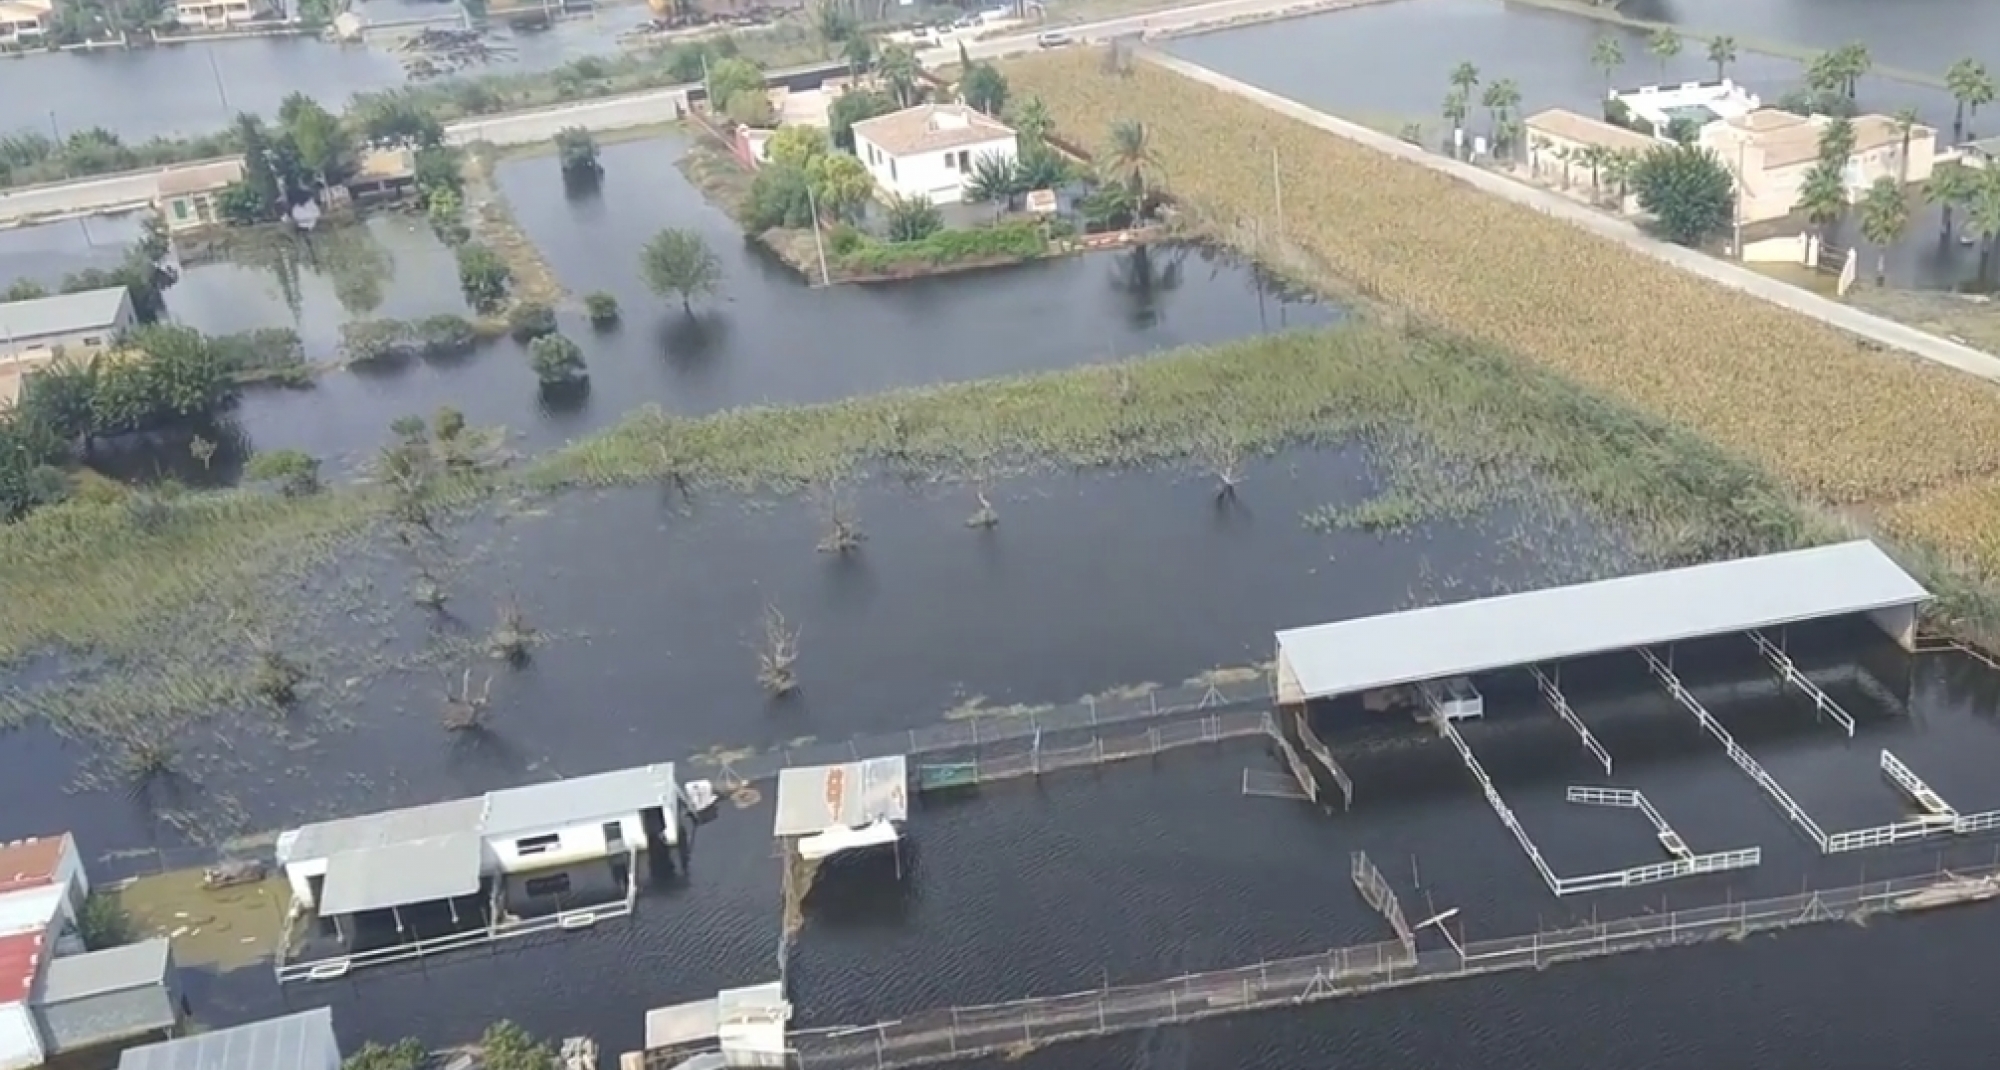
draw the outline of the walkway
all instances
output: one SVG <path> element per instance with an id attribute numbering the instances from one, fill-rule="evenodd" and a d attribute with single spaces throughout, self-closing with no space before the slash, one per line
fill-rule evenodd
<path id="1" fill-rule="evenodd" d="M 1396 158 L 1428 168 L 1467 183 L 1484 192 L 1568 222 L 1638 252 L 1749 295 L 1815 319 L 1867 341 L 1992 381 L 2000 381 L 2000 358 L 1860 310 L 1757 273 L 1733 263 L 1652 238 L 1628 222 L 1608 216 L 1549 191 L 1526 185 L 1468 163 L 1425 151 L 1396 138 L 1325 113 L 1187 61 L 1147 49 L 1142 58 L 1162 68 L 1260 104 L 1276 112 Z"/>

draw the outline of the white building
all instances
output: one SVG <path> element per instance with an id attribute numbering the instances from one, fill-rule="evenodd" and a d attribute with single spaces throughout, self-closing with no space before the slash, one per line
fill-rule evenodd
<path id="1" fill-rule="evenodd" d="M 853 130 L 856 152 L 883 193 L 907 198 L 923 196 L 940 205 L 962 201 L 965 185 L 979 160 L 992 155 L 1011 161 L 1018 158 L 1018 140 L 1014 130 L 966 105 L 928 104 L 854 123 Z"/>
<path id="2" fill-rule="evenodd" d="M 194 28 L 221 29 L 249 22 L 266 15 L 270 10 L 259 0 L 177 0 L 175 7 L 176 19 L 180 25 Z"/>
<path id="3" fill-rule="evenodd" d="M 1728 78 L 1713 82 L 1689 82 L 1671 86 L 1645 86 L 1611 93 L 1611 99 L 1620 103 L 1626 108 L 1631 118 L 1651 125 L 1657 137 L 1666 138 L 1670 125 L 1677 120 L 1686 120 L 1699 129 L 1718 121 L 1737 119 L 1762 107 L 1760 99 Z"/>
<path id="4" fill-rule="evenodd" d="M 722 991 L 714 998 L 648 1010 L 645 1020 L 645 1046 L 650 1051 L 673 1050 L 688 1053 L 699 1051 L 715 1053 L 707 1063 L 681 1063 L 682 1068 L 693 1066 L 780 1068 L 788 1066 L 786 1033 L 792 1008 L 784 995 L 782 981 Z"/>
<path id="5" fill-rule="evenodd" d="M 53 16 L 54 0 L 4 0 L 0 5 L 0 47 L 32 47 L 43 42 Z"/>
<path id="6" fill-rule="evenodd" d="M 100 352 L 113 346 L 121 334 L 137 324 L 128 288 L 119 286 L 21 301 L 0 303 L 0 358 L 30 350 L 61 348 L 73 354 Z"/>
<path id="7" fill-rule="evenodd" d="M 682 807 L 673 764 L 666 763 L 526 786 L 477 797 L 319 823 L 281 834 L 276 853 L 289 883 L 295 912 L 310 910 L 322 918 L 334 918 L 447 901 L 480 894 L 505 875 L 627 856 L 650 848 L 679 846 Z"/>

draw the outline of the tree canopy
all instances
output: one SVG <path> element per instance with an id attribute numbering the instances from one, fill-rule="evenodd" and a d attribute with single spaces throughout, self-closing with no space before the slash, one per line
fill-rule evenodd
<path id="1" fill-rule="evenodd" d="M 1676 144 L 1659 146 L 1646 153 L 1633 170 L 1630 183 L 1642 207 L 1653 216 L 1656 229 L 1671 241 L 1692 246 L 1728 230 L 1735 214 L 1734 180 L 1724 166 L 1706 147 Z"/>
<path id="2" fill-rule="evenodd" d="M 688 230 L 669 228 L 658 232 L 642 251 L 642 273 L 649 287 L 660 296 L 679 296 L 685 311 L 692 313 L 692 298 L 715 293 L 721 278 L 721 263 L 698 233 Z"/>

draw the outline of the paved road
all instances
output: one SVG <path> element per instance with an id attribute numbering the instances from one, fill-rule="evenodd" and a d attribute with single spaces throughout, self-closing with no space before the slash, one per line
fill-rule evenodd
<path id="1" fill-rule="evenodd" d="M 1239 95 L 1285 115 L 1392 156 L 1444 173 L 1488 193 L 1558 218 L 1681 269 L 1825 323 L 1876 344 L 1986 379 L 2000 382 L 2000 358 L 1838 302 L 1723 260 L 1653 238 L 1630 223 L 1601 213 L 1552 192 L 1521 183 L 1467 163 L 1425 151 L 1393 137 L 1332 116 L 1184 60 L 1148 50 L 1144 59 L 1219 89 Z"/>
<path id="2" fill-rule="evenodd" d="M 111 211 L 147 204 L 154 198 L 159 170 L 146 170 L 65 183 L 0 191 L 0 226 L 8 226 L 38 217 L 56 217 L 68 214 Z"/>

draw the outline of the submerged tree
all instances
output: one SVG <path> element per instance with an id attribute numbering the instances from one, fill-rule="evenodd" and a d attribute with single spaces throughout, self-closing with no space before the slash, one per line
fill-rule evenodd
<path id="1" fill-rule="evenodd" d="M 796 691 L 798 686 L 794 668 L 797 657 L 798 630 L 790 626 L 776 606 L 766 604 L 762 623 L 762 642 L 758 652 L 758 682 L 773 697 L 788 695 Z"/>
<path id="2" fill-rule="evenodd" d="M 536 634 L 525 618 L 525 614 L 516 600 L 510 597 L 502 600 L 498 605 L 496 625 L 488 637 L 488 652 L 496 659 L 517 663 L 525 660 Z"/>
<path id="3" fill-rule="evenodd" d="M 589 130 L 582 127 L 569 127 L 558 131 L 554 139 L 557 150 L 561 172 L 565 178 L 574 179 L 598 178 L 602 173 L 597 142 Z"/>
<path id="4" fill-rule="evenodd" d="M 251 641 L 256 654 L 251 686 L 262 699 L 279 706 L 290 705 L 297 696 L 297 688 L 307 678 L 305 670 L 273 646 L 267 639 L 252 635 Z"/>
<path id="5" fill-rule="evenodd" d="M 692 298 L 713 294 L 719 286 L 721 275 L 721 262 L 695 231 L 669 227 L 661 231 L 650 240 L 642 252 L 642 273 L 649 287 L 660 296 L 679 296 L 686 313 L 692 315 Z"/>
<path id="6" fill-rule="evenodd" d="M 472 671 L 468 666 L 454 690 L 447 674 L 441 716 L 444 727 L 449 731 L 457 732 L 471 731 L 483 727 L 493 681 L 491 674 L 487 675 L 480 689 L 474 691 L 469 684 Z"/>
<path id="7" fill-rule="evenodd" d="M 840 491 L 837 485 L 830 484 L 820 493 L 821 509 L 826 529 L 817 546 L 818 552 L 846 555 L 859 549 L 866 536 L 854 514 L 853 506 Z"/>

